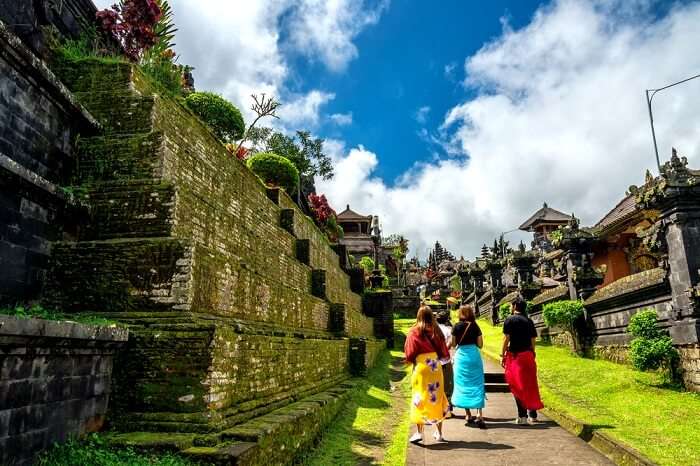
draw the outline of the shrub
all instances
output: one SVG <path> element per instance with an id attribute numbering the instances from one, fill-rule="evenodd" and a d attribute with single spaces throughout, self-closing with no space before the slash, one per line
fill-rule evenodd
<path id="1" fill-rule="evenodd" d="M 637 313 L 631 317 L 628 327 L 628 331 L 634 338 L 641 338 L 654 339 L 660 337 L 661 334 L 657 327 L 657 316 L 656 311 L 652 309 L 644 310 Z"/>
<path id="2" fill-rule="evenodd" d="M 299 182 L 299 173 L 295 166 L 289 160 L 274 153 L 258 153 L 247 159 L 247 165 L 251 170 L 254 173 L 262 179 L 264 183 L 284 188 L 288 192 L 293 192 Z"/>
<path id="3" fill-rule="evenodd" d="M 501 322 L 505 321 L 511 314 L 511 307 L 510 303 L 504 303 L 499 306 L 498 315 Z"/>
<path id="4" fill-rule="evenodd" d="M 359 262 L 359 266 L 364 270 L 366 274 L 369 274 L 374 270 L 375 266 L 373 259 L 368 256 L 365 256 L 361 258 Z"/>
<path id="5" fill-rule="evenodd" d="M 584 314 L 584 307 L 582 301 L 564 300 L 551 303 L 544 306 L 542 313 L 543 319 L 546 325 L 550 327 L 558 326 L 571 335 L 574 351 L 579 351 L 578 331 L 576 330 L 577 322 Z"/>
<path id="6" fill-rule="evenodd" d="M 651 309 L 638 312 L 630 320 L 628 331 L 635 337 L 630 344 L 630 357 L 633 367 L 641 371 L 663 369 L 666 380 L 671 381 L 678 377 L 676 369 L 679 358 L 678 352 L 674 347 L 671 337 L 662 334 L 656 326 L 657 318 L 656 310 Z"/>
<path id="7" fill-rule="evenodd" d="M 242 116 L 239 110 L 232 104 L 219 95 L 208 92 L 193 92 L 186 97 L 185 103 L 204 123 L 208 125 L 217 137 L 225 143 L 233 141 L 241 138 L 245 130 L 245 124 Z"/>

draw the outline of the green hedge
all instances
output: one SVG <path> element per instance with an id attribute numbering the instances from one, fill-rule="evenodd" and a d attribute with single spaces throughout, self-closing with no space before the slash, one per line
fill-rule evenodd
<path id="1" fill-rule="evenodd" d="M 208 92 L 195 92 L 188 95 L 185 101 L 186 105 L 208 126 L 221 141 L 226 142 L 234 141 L 242 138 L 245 130 L 245 124 L 239 109 L 219 95 Z"/>
<path id="2" fill-rule="evenodd" d="M 268 152 L 266 153 L 258 153 L 247 159 L 247 165 L 250 170 L 263 180 L 265 184 L 277 186 L 284 188 L 288 193 L 292 193 L 299 184 L 299 173 L 297 169 L 291 161 L 274 153 Z"/>

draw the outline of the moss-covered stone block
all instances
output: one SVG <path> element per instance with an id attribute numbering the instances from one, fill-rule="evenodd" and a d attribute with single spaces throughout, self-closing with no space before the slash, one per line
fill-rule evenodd
<path id="1" fill-rule="evenodd" d="M 313 270 L 311 276 L 311 294 L 316 297 L 324 299 L 327 297 L 326 288 L 326 270 Z"/>
<path id="2" fill-rule="evenodd" d="M 367 372 L 367 343 L 365 339 L 357 338 L 350 338 L 348 358 L 349 362 L 349 369 L 352 376 L 365 376 Z"/>
<path id="3" fill-rule="evenodd" d="M 356 267 L 348 270 L 348 274 L 350 278 L 350 287 L 353 292 L 360 294 L 364 292 L 365 285 L 364 272 L 362 268 Z"/>
<path id="4" fill-rule="evenodd" d="M 345 305 L 341 303 L 340 304 L 336 303 L 337 304 L 331 304 L 329 312 L 328 327 L 328 331 L 337 334 L 342 334 L 346 333 L 345 330 L 346 319 L 345 318 Z"/>
<path id="5" fill-rule="evenodd" d="M 309 240 L 305 239 L 299 239 L 295 241 L 296 253 L 296 257 L 302 264 L 310 265 L 310 244 Z"/>
<path id="6" fill-rule="evenodd" d="M 289 233 L 293 236 L 295 236 L 294 225 L 294 219 L 295 211 L 292 209 L 282 209 L 280 212 L 280 226 Z"/>

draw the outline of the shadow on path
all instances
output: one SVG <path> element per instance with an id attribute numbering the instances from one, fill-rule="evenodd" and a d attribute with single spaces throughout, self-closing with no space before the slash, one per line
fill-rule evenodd
<path id="1" fill-rule="evenodd" d="M 467 449 L 484 450 L 504 450 L 513 449 L 514 447 L 510 445 L 498 443 L 493 443 L 481 441 L 458 441 L 454 441 L 432 444 L 424 446 L 420 444 L 417 445 L 430 450 L 463 450 Z"/>

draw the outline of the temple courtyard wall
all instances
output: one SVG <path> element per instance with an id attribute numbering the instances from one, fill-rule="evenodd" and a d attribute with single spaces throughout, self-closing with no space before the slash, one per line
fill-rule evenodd
<path id="1" fill-rule="evenodd" d="M 93 403 L 96 391 L 71 392 L 73 406 L 94 406 L 91 420 L 50 417 L 47 432 L 82 433 L 98 428 L 105 420 L 129 445 L 135 438 L 173 446 L 199 459 L 234 461 L 238 464 L 284 464 L 292 461 L 298 450 L 310 445 L 341 407 L 357 376 L 363 375 L 392 337 L 391 297 L 362 297 L 363 285 L 357 270 L 349 269 L 345 249 L 330 242 L 283 190 L 267 187 L 227 150 L 186 107 L 160 90 L 130 64 L 95 60 L 74 62 L 40 59 L 30 40 L 21 41 L 4 23 L 0 23 L 0 120 L 3 137 L 0 149 L 0 210 L 3 220 L 1 233 L 0 302 L 5 306 L 30 300 L 68 314 L 94 314 L 116 322 L 129 338 L 104 354 L 115 361 L 96 363 L 106 396 Z M 32 343 L 25 338 L 2 347 L 4 356 L 50 345 L 47 339 Z M 4 370 L 0 386 L 15 386 L 25 375 Z M 74 338 L 60 345 L 67 356 L 80 343 Z M 44 446 L 44 437 L 24 449 L 32 453 Z M 76 362 L 65 364 L 82 371 L 86 366 Z M 0 413 L 12 408 L 4 397 Z"/>

